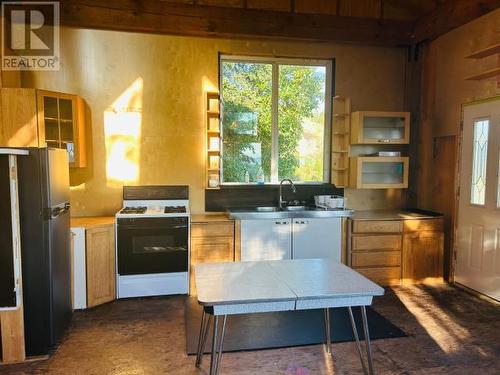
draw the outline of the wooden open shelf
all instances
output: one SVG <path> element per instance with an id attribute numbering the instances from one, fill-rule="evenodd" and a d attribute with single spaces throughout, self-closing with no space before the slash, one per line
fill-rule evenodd
<path id="1" fill-rule="evenodd" d="M 206 155 L 205 153 L 206 161 L 206 168 L 205 189 L 219 189 L 221 177 L 220 167 L 221 165 L 221 157 L 220 153 L 221 141 L 220 105 L 220 95 L 216 92 L 206 92 L 206 103 L 205 108 L 206 112 Z M 210 149 L 209 141 L 214 138 L 218 140 L 218 149 Z M 217 181 L 217 186 L 210 186 L 210 180 Z M 211 165 L 211 159 L 215 159 L 215 163 Z M 218 166 L 218 168 L 213 168 L 214 166 Z"/>
<path id="2" fill-rule="evenodd" d="M 499 75 L 500 75 L 500 66 L 471 76 L 464 78 L 467 80 L 475 80 L 477 81 L 495 77 Z"/>
<path id="3" fill-rule="evenodd" d="M 500 42 L 496 44 L 492 45 L 485 48 L 477 51 L 466 57 L 467 58 L 471 58 L 478 59 L 494 55 L 500 53 Z"/>
<path id="4" fill-rule="evenodd" d="M 348 157 L 349 153 L 350 133 L 351 105 L 350 98 L 338 95 L 333 98 L 333 108 L 331 140 L 331 183 L 338 187 L 342 188 L 347 186 L 349 181 L 349 161 Z"/>

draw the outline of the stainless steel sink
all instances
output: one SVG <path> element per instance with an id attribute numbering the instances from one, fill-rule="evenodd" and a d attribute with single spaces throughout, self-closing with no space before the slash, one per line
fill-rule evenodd
<path id="1" fill-rule="evenodd" d="M 304 206 L 288 206 L 281 209 L 279 207 L 271 206 L 263 206 L 259 207 L 234 209 L 229 210 L 229 216 L 234 219 L 244 220 L 251 219 L 253 220 L 258 219 L 276 219 L 299 218 L 320 218 L 343 217 L 348 217 L 352 215 L 353 210 L 347 209 L 338 209 L 326 210 L 313 208 L 309 208 Z"/>
<path id="2" fill-rule="evenodd" d="M 307 210 L 306 206 L 286 206 L 282 208 L 284 209 L 282 210 L 287 211 L 302 211 Z"/>
<path id="3" fill-rule="evenodd" d="M 276 212 L 280 211 L 280 209 L 279 207 L 267 206 L 263 206 L 261 207 L 257 207 L 256 206 L 255 211 L 260 212 Z"/>

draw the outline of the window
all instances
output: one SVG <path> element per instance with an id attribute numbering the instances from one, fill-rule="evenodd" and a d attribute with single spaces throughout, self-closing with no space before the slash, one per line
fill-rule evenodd
<path id="1" fill-rule="evenodd" d="M 489 129 L 489 120 L 475 120 L 473 127 L 473 149 L 472 170 L 471 193 L 471 204 L 484 205 L 485 203 L 486 178 L 487 168 L 488 141 Z"/>
<path id="2" fill-rule="evenodd" d="M 330 147 L 329 142 L 331 92 L 331 62 L 323 60 L 270 59 L 225 56 L 221 57 L 221 77 L 220 88 L 222 105 L 222 183 L 264 182 L 275 183 L 286 177 L 296 182 L 306 182 L 315 183 L 328 181 Z"/>

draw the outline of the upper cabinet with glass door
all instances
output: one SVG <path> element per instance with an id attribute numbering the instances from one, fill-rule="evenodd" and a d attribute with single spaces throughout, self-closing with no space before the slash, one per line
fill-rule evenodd
<path id="1" fill-rule="evenodd" d="M 83 101 L 80 96 L 47 91 L 37 90 L 38 112 L 38 118 L 40 141 L 41 145 L 45 145 L 49 147 L 61 148 L 67 150 L 70 167 L 79 168 L 86 167 L 85 130 L 84 112 L 85 110 Z"/>
<path id="2" fill-rule="evenodd" d="M 391 112 L 369 111 L 359 111 L 351 113 L 351 144 L 409 144 L 410 134 L 410 112 Z"/>

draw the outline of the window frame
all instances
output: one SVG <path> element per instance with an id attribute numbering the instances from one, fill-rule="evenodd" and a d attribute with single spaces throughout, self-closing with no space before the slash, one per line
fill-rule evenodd
<path id="1" fill-rule="evenodd" d="M 265 185 L 277 185 L 280 183 L 278 173 L 279 154 L 278 133 L 279 65 L 313 66 L 325 67 L 325 97 L 323 155 L 323 181 L 292 181 L 296 184 L 311 185 L 318 185 L 330 183 L 331 143 L 331 133 L 332 115 L 333 91 L 333 59 L 306 58 L 288 57 L 276 57 L 244 55 L 221 54 L 219 56 L 219 89 L 220 97 L 221 131 L 220 135 L 221 139 L 220 144 L 220 174 L 221 186 L 241 185 L 250 186 L 258 185 L 256 183 L 234 182 L 224 182 L 223 147 L 223 143 L 224 136 L 222 124 L 222 118 L 223 112 L 222 107 L 223 103 L 222 80 L 222 63 L 225 61 L 247 63 L 260 63 L 272 65 L 272 86 L 273 96 L 272 100 L 271 139 L 272 148 L 271 155 L 271 171 L 270 182 L 266 182 Z"/>

